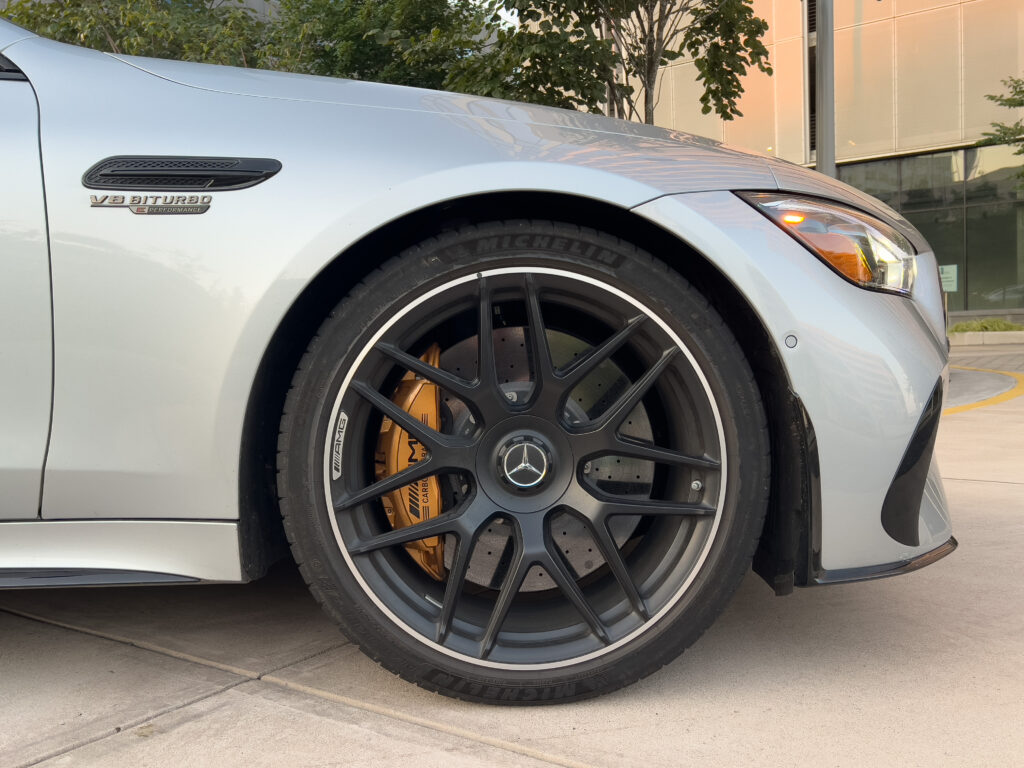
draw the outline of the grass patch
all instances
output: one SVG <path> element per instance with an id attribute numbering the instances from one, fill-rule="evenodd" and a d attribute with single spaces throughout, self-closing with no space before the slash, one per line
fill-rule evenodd
<path id="1" fill-rule="evenodd" d="M 984 319 L 959 322 L 948 329 L 950 333 L 1006 331 L 1024 331 L 1024 325 L 1013 323 L 1002 319 L 992 318 L 982 318 Z"/>

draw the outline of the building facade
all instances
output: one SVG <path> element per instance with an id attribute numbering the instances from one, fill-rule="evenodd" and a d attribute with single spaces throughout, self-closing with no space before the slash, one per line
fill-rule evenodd
<path id="1" fill-rule="evenodd" d="M 976 146 L 993 121 L 1010 123 L 1024 116 L 1024 111 L 1002 108 L 984 97 L 1007 91 L 1000 81 L 1010 76 L 1024 77 L 1024 0 L 835 0 L 836 154 L 841 179 L 887 202 L 911 220 L 931 242 L 939 258 L 950 311 L 998 315 L 1024 311 L 1024 179 L 1017 175 L 1024 165 L 1024 158 L 1005 146 Z M 767 41 L 775 74 L 748 73 L 739 107 L 744 116 L 731 122 L 700 114 L 699 87 L 693 62 L 679 61 L 663 69 L 655 122 L 808 165 L 814 165 L 814 64 L 816 33 L 813 0 L 754 0 L 755 12 L 770 23 Z"/>

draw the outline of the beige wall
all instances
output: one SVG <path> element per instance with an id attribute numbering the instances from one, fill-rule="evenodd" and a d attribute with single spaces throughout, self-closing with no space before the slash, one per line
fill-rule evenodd
<path id="1" fill-rule="evenodd" d="M 844 161 L 974 143 L 995 119 L 1008 122 L 1021 117 L 984 99 L 985 94 L 1002 92 L 1001 78 L 1024 73 L 1024 0 L 835 0 L 837 158 Z M 756 71 L 745 76 L 745 92 L 738 106 L 745 115 L 731 122 L 700 114 L 699 89 L 692 62 L 677 62 L 664 70 L 656 119 L 659 124 L 700 134 L 802 163 L 809 161 L 805 130 L 806 121 L 802 0 L 754 0 L 755 11 L 771 25 L 766 42 L 776 74 L 770 78 Z"/>

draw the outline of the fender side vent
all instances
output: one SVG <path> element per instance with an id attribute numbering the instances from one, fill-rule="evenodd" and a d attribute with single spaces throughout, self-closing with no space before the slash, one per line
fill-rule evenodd
<path id="1" fill-rule="evenodd" d="M 180 157 L 175 156 L 116 156 L 102 160 L 87 171 L 81 180 L 84 186 L 91 189 L 126 189 L 144 191 L 184 191 L 197 190 L 222 191 L 243 189 L 261 183 L 281 170 L 282 165 L 278 160 L 259 158 Z"/>
<path id="2" fill-rule="evenodd" d="M 16 65 L 0 53 L 0 80 L 13 80 L 26 81 L 27 78 Z"/>

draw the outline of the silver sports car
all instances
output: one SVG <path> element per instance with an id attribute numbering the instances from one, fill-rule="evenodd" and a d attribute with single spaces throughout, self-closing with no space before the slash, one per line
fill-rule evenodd
<path id="1" fill-rule="evenodd" d="M 566 701 L 610 691 L 659 669 L 694 641 L 720 612 L 751 565 L 776 590 L 889 576 L 933 563 L 956 547 L 932 453 L 948 371 L 943 305 L 934 254 L 910 224 L 882 203 L 812 171 L 689 135 L 567 111 L 393 86 L 110 55 L 48 41 L 0 20 L 0 587 L 248 581 L 290 551 L 321 606 L 370 657 L 410 681 L 448 695 L 484 702 Z"/>

